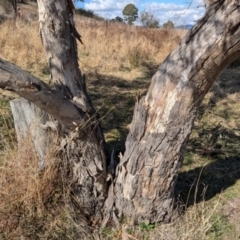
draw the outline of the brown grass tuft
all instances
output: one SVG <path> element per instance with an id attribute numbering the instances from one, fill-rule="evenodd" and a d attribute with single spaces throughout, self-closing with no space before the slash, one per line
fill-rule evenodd
<path id="1" fill-rule="evenodd" d="M 69 198 L 70 194 L 70 188 L 66 176 L 66 168 L 61 161 L 59 161 L 50 154 L 46 160 L 48 163 L 44 170 L 39 171 L 38 158 L 32 151 L 31 139 L 27 138 L 20 151 L 16 149 L 5 151 L 5 157 L 0 166 L 0 239 L 76 239 L 76 237 L 83 239 L 87 236 L 86 227 L 86 223 L 79 212 L 77 217 L 73 207 L 70 202 Z"/>

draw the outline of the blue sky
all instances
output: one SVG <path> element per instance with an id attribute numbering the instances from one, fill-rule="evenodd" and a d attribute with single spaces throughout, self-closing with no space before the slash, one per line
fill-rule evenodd
<path id="1" fill-rule="evenodd" d="M 193 24 L 200 18 L 201 18 L 204 13 L 205 9 L 203 6 L 203 0 L 168 0 L 170 1 L 162 0 L 102 0 L 85 0 L 84 3 L 79 3 L 78 6 L 90 10 L 99 15 L 108 19 L 114 18 L 118 16 L 122 17 L 122 10 L 127 4 L 132 3 L 139 9 L 139 12 L 146 10 L 154 14 L 160 21 L 160 26 L 168 20 L 173 21 L 175 25 Z"/>

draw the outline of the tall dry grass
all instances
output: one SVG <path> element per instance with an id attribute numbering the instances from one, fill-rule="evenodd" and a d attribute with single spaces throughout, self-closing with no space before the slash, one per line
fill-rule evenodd
<path id="1" fill-rule="evenodd" d="M 2 58 L 13 63 L 34 74 L 41 76 L 43 70 L 46 66 L 46 58 L 44 52 L 38 32 L 38 27 L 37 23 L 29 23 L 27 24 L 22 21 L 18 21 L 16 27 L 12 21 L 8 21 L 0 25 L 0 29 L 1 33 L 0 38 L 0 58 Z"/>
<path id="2" fill-rule="evenodd" d="M 31 139 L 29 136 L 22 145 L 21 152 L 15 148 L 5 150 L 5 161 L 1 162 L 0 169 L 0 239 L 81 239 L 90 239 L 87 230 L 87 223 L 83 217 L 81 217 L 81 212 L 76 212 L 74 207 L 71 203 L 70 198 L 70 183 L 67 179 L 67 166 L 54 156 L 53 151 L 48 154 L 45 160 L 47 164 L 43 170 L 39 171 L 38 157 L 33 153 L 32 148 Z M 53 146 L 50 150 L 55 148 Z"/>
<path id="3" fill-rule="evenodd" d="M 100 73 L 114 73 L 125 70 L 130 71 L 135 68 L 139 68 L 143 62 L 153 62 L 159 65 L 169 53 L 176 45 L 185 33 L 185 31 L 177 30 L 155 29 L 149 29 L 131 26 L 119 23 L 101 22 L 94 20 L 87 20 L 76 17 L 76 26 L 82 37 L 84 45 L 78 45 L 80 67 L 85 73 L 93 68 L 97 68 Z M 38 30 L 38 24 L 33 22 L 26 23 L 19 19 L 16 28 L 12 22 L 6 22 L 0 26 L 1 35 L 0 38 L 0 57 L 9 61 L 21 67 L 42 78 L 48 73 L 46 59 L 43 47 L 40 38 Z"/>
<path id="4" fill-rule="evenodd" d="M 83 46 L 79 45 L 80 65 L 84 72 L 94 67 L 96 67 L 103 73 L 113 74 L 120 71 L 120 73 L 125 70 L 129 71 L 135 68 L 141 67 L 141 63 L 152 62 L 160 64 L 181 39 L 185 32 L 180 30 L 152 29 L 142 28 L 119 23 L 106 22 L 82 21 L 77 19 L 76 24 L 77 28 L 82 36 L 84 44 Z"/>

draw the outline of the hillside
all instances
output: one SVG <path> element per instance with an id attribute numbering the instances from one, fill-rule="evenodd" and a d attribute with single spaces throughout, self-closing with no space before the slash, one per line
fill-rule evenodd
<path id="1" fill-rule="evenodd" d="M 158 225 L 144 224 L 136 226 L 132 226 L 123 218 L 120 231 L 113 226 L 101 230 L 101 239 L 167 239 L 171 240 L 180 239 L 227 239 L 231 240 L 238 239 L 240 235 L 239 219 L 240 215 L 240 152 L 239 148 L 240 132 L 240 91 L 240 69 L 236 67 L 225 69 L 204 99 L 201 109 L 187 147 L 183 165 L 176 188 L 178 218 L 173 223 L 166 225 Z M 79 63 L 81 70 L 86 76 L 87 86 L 94 103 L 100 114 L 106 140 L 111 148 L 117 143 L 117 150 L 123 152 L 126 135 L 128 131 L 137 93 L 144 95 L 153 75 L 161 63 L 186 33 L 182 30 L 150 29 L 131 26 L 119 23 L 112 23 L 75 16 L 76 26 L 82 37 L 83 45 L 78 44 Z M 91 230 L 93 239 L 95 226 L 88 227 L 84 220 L 79 218 L 80 213 L 72 213 L 72 207 L 65 202 L 64 195 L 69 189 L 65 188 L 61 175 L 53 165 L 42 175 L 38 173 L 37 159 L 33 157 L 29 158 L 27 154 L 18 152 L 16 148 L 16 140 L 8 100 L 17 97 L 0 89 L 0 239 L 85 239 L 90 239 L 87 230 Z M 32 3 L 20 5 L 24 16 L 18 20 L 16 28 L 10 20 L 0 24 L 0 57 L 13 63 L 30 72 L 48 83 L 50 79 L 46 58 L 38 32 L 38 21 L 34 18 L 26 19 L 26 16 L 33 16 L 37 14 L 36 5 Z"/>

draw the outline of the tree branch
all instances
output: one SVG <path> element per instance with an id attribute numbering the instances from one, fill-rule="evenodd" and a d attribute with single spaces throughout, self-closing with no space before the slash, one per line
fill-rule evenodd
<path id="1" fill-rule="evenodd" d="M 83 118 L 84 118 L 85 114 L 82 110 L 76 107 L 72 102 L 40 80 L 29 73 L 10 63 L 1 59 L 0 60 L 0 88 L 6 90 L 11 91 L 28 100 L 32 102 L 37 106 L 52 116 L 68 129 L 72 130 L 85 122 Z"/>

